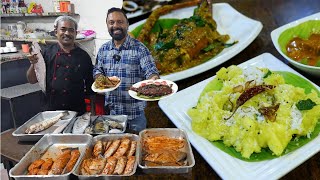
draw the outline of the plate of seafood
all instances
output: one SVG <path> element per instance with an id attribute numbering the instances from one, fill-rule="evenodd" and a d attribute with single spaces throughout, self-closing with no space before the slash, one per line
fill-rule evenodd
<path id="1" fill-rule="evenodd" d="M 109 77 L 101 75 L 100 76 L 96 78 L 95 82 L 92 84 L 91 89 L 95 92 L 100 93 L 104 93 L 112 91 L 119 87 L 121 83 L 121 81 L 118 77 L 114 76 Z"/>
<path id="2" fill-rule="evenodd" d="M 56 134 L 61 133 L 64 129 L 77 114 L 77 112 L 73 111 L 66 111 L 60 110 L 62 111 L 47 111 L 41 112 L 37 114 L 22 125 L 13 132 L 12 135 L 17 137 L 20 141 L 36 141 L 38 140 L 46 134 Z"/>
<path id="3" fill-rule="evenodd" d="M 155 101 L 166 98 L 174 94 L 178 91 L 178 87 L 177 84 L 169 80 L 159 79 L 155 80 L 145 80 L 137 83 L 131 86 L 128 92 L 131 97 L 139 100 L 150 101 Z"/>
<path id="4" fill-rule="evenodd" d="M 133 175 L 136 171 L 139 155 L 139 151 L 137 150 L 139 147 L 139 136 L 134 134 L 129 134 L 117 134 L 99 135 L 94 137 L 85 155 L 81 158 L 81 162 L 76 168 L 73 174 L 77 176 L 80 180 L 84 179 L 97 178 L 105 179 L 112 178 L 118 178 Z"/>
<path id="5" fill-rule="evenodd" d="M 105 134 L 120 133 L 124 133 L 126 129 L 127 121 L 127 116 L 125 115 L 107 115 L 91 116 L 91 112 L 87 112 L 81 116 L 79 116 L 73 119 L 65 129 L 62 133 L 81 134 L 87 134 L 96 135 Z"/>
<path id="6" fill-rule="evenodd" d="M 186 132 L 191 143 L 208 163 L 219 175 L 223 179 L 253 179 L 257 177 L 261 179 L 278 179 L 320 151 L 320 122 L 320 107 L 316 105 L 320 102 L 320 88 L 313 83 L 269 53 L 265 53 L 236 66 L 223 67 L 214 76 L 178 92 L 171 98 L 164 99 L 159 101 L 159 106 L 175 125 Z"/>
<path id="7" fill-rule="evenodd" d="M 26 154 L 9 172 L 10 176 L 16 179 L 42 179 L 47 178 L 64 180 L 62 179 L 69 179 L 70 174 L 74 171 L 80 160 L 85 154 L 86 150 L 90 144 L 92 137 L 89 135 L 67 135 L 57 134 L 51 135 L 47 134 L 41 138 Z"/>
<path id="8" fill-rule="evenodd" d="M 152 128 L 150 129 L 146 129 L 140 132 L 139 135 L 141 144 L 141 148 L 139 150 L 140 157 L 139 160 L 139 166 L 144 173 L 151 174 L 174 173 L 186 173 L 190 172 L 195 163 L 194 157 L 190 143 L 185 132 L 182 130 L 175 128 Z"/>
<path id="9" fill-rule="evenodd" d="M 245 16 L 226 3 L 217 3 L 212 5 L 212 15 L 209 11 L 209 6 L 205 0 L 199 5 L 188 3 L 179 3 L 158 8 L 152 12 L 148 19 L 140 21 L 129 26 L 129 30 L 135 38 L 144 43 L 149 49 L 156 62 L 161 78 L 173 81 L 177 81 L 199 74 L 215 67 L 227 61 L 239 53 L 249 45 L 258 35 L 262 29 L 262 23 L 258 21 Z"/>

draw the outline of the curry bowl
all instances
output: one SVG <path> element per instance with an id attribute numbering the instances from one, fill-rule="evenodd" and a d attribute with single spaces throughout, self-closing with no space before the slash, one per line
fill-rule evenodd
<path id="1" fill-rule="evenodd" d="M 314 65 L 309 65 L 308 60 L 304 59 L 299 62 L 294 59 L 288 55 L 287 47 L 288 43 L 292 42 L 293 38 L 300 38 L 304 40 L 308 39 L 312 34 L 317 34 L 315 35 L 320 36 L 320 13 L 314 14 L 295 21 L 282 26 L 276 29 L 271 32 L 271 38 L 274 45 L 278 52 L 285 58 L 295 67 L 307 73 L 320 78 L 320 61 L 319 57 L 315 60 Z M 317 47 L 313 46 L 315 49 Z"/>

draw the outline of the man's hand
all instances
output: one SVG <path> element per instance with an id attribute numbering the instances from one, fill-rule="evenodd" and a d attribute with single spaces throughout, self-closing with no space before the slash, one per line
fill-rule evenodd
<path id="1" fill-rule="evenodd" d="M 156 80 L 160 78 L 158 75 L 155 74 L 153 75 L 148 79 L 151 80 Z"/>
<path id="2" fill-rule="evenodd" d="M 37 54 L 32 54 L 34 55 L 30 54 L 28 55 L 27 56 L 27 57 L 31 64 L 35 64 L 39 61 L 38 60 Z"/>

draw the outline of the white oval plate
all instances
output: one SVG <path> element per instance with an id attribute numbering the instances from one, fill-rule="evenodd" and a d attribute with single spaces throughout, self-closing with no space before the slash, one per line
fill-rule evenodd
<path id="1" fill-rule="evenodd" d="M 91 89 L 95 92 L 100 93 L 104 93 L 112 91 L 118 88 L 121 83 L 121 80 L 115 87 L 103 89 L 97 89 L 95 86 L 95 82 L 92 84 Z"/>
<path id="2" fill-rule="evenodd" d="M 136 100 L 151 101 L 155 101 L 166 98 L 173 95 L 174 94 L 178 91 L 178 87 L 177 84 L 169 80 L 159 79 L 155 80 L 147 80 L 141 81 L 133 85 L 133 87 L 137 88 L 141 86 L 144 83 L 148 84 L 152 84 L 156 82 L 160 82 L 160 83 L 164 81 L 169 85 L 172 84 L 172 87 L 171 87 L 173 91 L 171 94 L 163 96 L 156 98 L 144 98 L 137 96 L 137 92 L 130 90 L 128 90 L 129 95 L 133 98 L 138 99 Z"/>

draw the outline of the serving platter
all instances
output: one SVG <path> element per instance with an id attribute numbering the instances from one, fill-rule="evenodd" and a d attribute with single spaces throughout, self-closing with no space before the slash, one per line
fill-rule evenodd
<path id="1" fill-rule="evenodd" d="M 191 143 L 214 170 L 219 174 L 222 179 L 253 179 L 259 177 L 259 179 L 278 179 L 308 159 L 320 151 L 320 136 L 317 137 L 303 146 L 292 152 L 274 159 L 256 162 L 247 162 L 233 157 L 211 144 L 209 141 L 193 132 L 191 126 L 191 120 L 187 113 L 187 110 L 195 106 L 201 93 L 204 88 L 215 76 L 214 76 L 176 93 L 175 95 L 159 101 L 159 106 L 169 118 L 176 126 L 176 127 L 185 131 L 186 132 Z M 279 60 L 269 53 L 265 53 L 239 65 L 241 68 L 245 68 L 251 65 L 259 67 L 264 67 L 268 68 L 272 71 L 286 71 L 291 72 L 305 78 L 300 74 Z M 316 88 L 320 90 L 318 86 L 308 80 L 306 80 L 315 86 Z"/>
<path id="2" fill-rule="evenodd" d="M 62 110 L 58 110 L 56 111 L 48 111 L 40 112 L 31 118 L 13 132 L 12 135 L 16 137 L 21 141 L 37 141 L 42 138 L 45 134 L 57 134 L 61 133 L 64 129 L 71 121 L 77 114 L 77 112 L 73 111 L 68 111 L 69 114 L 61 119 L 56 123 L 47 129 L 44 130 L 33 134 L 26 134 L 25 132 L 27 128 L 34 124 L 45 120 L 53 117 L 57 115 L 62 112 L 64 112 Z"/>
<path id="3" fill-rule="evenodd" d="M 225 62 L 233 57 L 239 53 L 249 45 L 258 35 L 262 29 L 262 23 L 245 16 L 240 13 L 228 4 L 226 3 L 218 3 L 212 5 L 213 18 L 217 24 L 217 29 L 220 34 L 226 34 L 230 35 L 230 42 L 239 41 L 236 44 L 228 48 L 226 48 L 220 53 L 206 62 L 197 66 L 178 72 L 173 73 L 166 75 L 162 75 L 161 78 L 173 81 L 177 81 L 199 74 L 217 66 Z M 160 17 L 159 19 L 168 18 L 180 19 L 189 17 L 193 15 L 193 12 L 196 6 L 192 6 L 187 8 L 179 9 Z M 140 25 L 146 22 L 146 20 L 143 20 L 129 26 L 129 31 L 133 30 Z"/>
<path id="4" fill-rule="evenodd" d="M 121 82 L 121 80 L 116 86 L 111 88 L 99 89 L 95 87 L 95 81 L 92 85 L 91 88 L 94 92 L 99 93 L 104 93 L 112 91 L 116 89 L 120 86 Z"/>
<path id="5" fill-rule="evenodd" d="M 140 87 L 141 85 L 146 84 L 160 83 L 160 84 L 164 82 L 168 85 L 172 85 L 172 93 L 164 96 L 152 98 L 147 98 L 141 97 L 137 95 L 137 92 L 130 90 L 128 90 L 129 95 L 133 98 L 138 99 L 136 100 L 151 101 L 155 101 L 163 99 L 173 95 L 174 94 L 178 91 L 178 87 L 177 84 L 169 80 L 162 79 L 158 79 L 156 80 L 147 80 L 141 81 L 133 85 L 132 86 L 136 88 Z"/>

